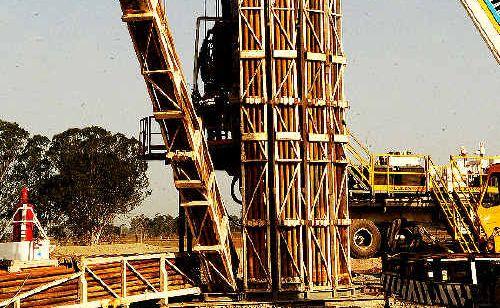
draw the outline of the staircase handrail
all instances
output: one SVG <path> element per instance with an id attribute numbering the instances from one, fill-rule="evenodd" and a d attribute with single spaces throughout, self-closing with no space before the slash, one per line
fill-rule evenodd
<path id="1" fill-rule="evenodd" d="M 434 170 L 434 174 L 430 174 L 430 179 L 432 182 L 433 191 L 437 198 L 448 204 L 453 207 L 453 211 L 445 209 L 440 203 L 440 205 L 444 212 L 448 212 L 453 217 L 454 221 L 449 221 L 450 227 L 454 230 L 455 236 L 460 237 L 462 241 L 458 241 L 461 247 L 465 252 L 470 251 L 469 245 L 471 245 L 475 251 L 479 251 L 475 242 L 470 242 L 465 238 L 461 232 L 457 232 L 458 227 L 457 220 L 459 220 L 463 225 L 464 223 L 462 216 L 456 207 L 456 203 L 453 198 L 447 190 L 446 182 L 444 180 L 442 175 L 437 172 L 437 165 L 436 165 L 429 156 L 428 160 L 430 169 Z M 447 220 L 450 219 L 446 216 Z"/>

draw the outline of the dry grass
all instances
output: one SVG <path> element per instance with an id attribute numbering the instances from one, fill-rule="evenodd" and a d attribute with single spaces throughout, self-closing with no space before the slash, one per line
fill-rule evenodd
<path id="1" fill-rule="evenodd" d="M 71 257 L 76 258 L 84 256 L 103 256 L 118 255 L 141 254 L 163 253 L 168 252 L 177 252 L 177 245 L 169 248 L 167 244 L 163 245 L 157 245 L 146 243 L 131 243 L 129 244 L 108 244 L 89 246 L 78 246 L 74 245 L 70 246 L 57 246 L 51 255 L 54 258 L 66 258 Z"/>

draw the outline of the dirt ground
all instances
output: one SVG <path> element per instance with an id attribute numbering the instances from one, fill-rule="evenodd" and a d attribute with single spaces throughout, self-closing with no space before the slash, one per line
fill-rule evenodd
<path id="1" fill-rule="evenodd" d="M 109 244 L 89 246 L 58 246 L 52 251 L 51 256 L 54 258 L 65 258 L 72 257 L 76 258 L 80 257 L 99 256 L 121 255 L 138 254 L 149 254 L 156 253 L 175 252 L 178 248 L 157 245 L 146 243 L 133 243 L 129 244 Z"/>
<path id="2" fill-rule="evenodd" d="M 157 253 L 174 252 L 178 251 L 177 239 L 157 239 L 153 240 L 148 240 L 143 243 L 128 243 L 106 244 L 90 246 L 67 245 L 63 246 L 56 245 L 55 249 L 52 251 L 51 256 L 54 258 L 58 258 L 99 256 L 120 255 Z M 371 275 L 378 275 L 381 271 L 381 262 L 380 258 L 373 258 L 371 259 L 352 259 L 352 269 L 354 274 Z M 239 247 L 237 247 L 238 252 L 241 253 Z"/>
<path id="3" fill-rule="evenodd" d="M 380 274 L 382 269 L 382 263 L 380 258 L 372 258 L 370 259 L 352 259 L 351 264 L 353 272 L 361 274 Z"/>

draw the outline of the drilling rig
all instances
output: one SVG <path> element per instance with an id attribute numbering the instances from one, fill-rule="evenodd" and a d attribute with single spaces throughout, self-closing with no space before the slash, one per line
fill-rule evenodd
<path id="1" fill-rule="evenodd" d="M 212 24 L 204 37 L 197 37 L 194 91 L 188 88 L 166 17 L 164 4 L 157 0 L 120 0 L 124 20 L 127 24 L 153 106 L 153 117 L 141 120 L 145 157 L 164 160 L 173 167 L 175 188 L 179 191 L 180 205 L 179 212 L 186 222 L 187 251 L 194 251 L 199 258 L 207 292 L 244 292 L 248 294 L 301 294 L 308 298 L 320 294 L 335 296 L 344 291 L 350 292 L 349 219 L 347 203 L 347 162 L 344 149 L 348 141 L 345 116 L 348 105 L 344 93 L 344 76 L 346 61 L 342 41 L 342 6 L 339 0 L 312 1 L 308 0 L 222 0 L 217 16 L 198 18 L 198 35 L 200 25 Z M 236 255 L 228 223 L 228 217 L 219 192 L 215 175 L 215 169 L 223 170 L 240 180 L 243 244 L 241 261 Z M 163 144 L 153 144 L 152 118 L 159 123 Z M 242 277 L 237 277 L 237 265 L 241 263 Z M 198 85 L 198 77 L 203 81 L 203 90 Z"/>

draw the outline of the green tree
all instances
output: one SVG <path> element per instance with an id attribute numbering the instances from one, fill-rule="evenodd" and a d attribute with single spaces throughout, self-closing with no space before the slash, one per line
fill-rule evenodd
<path id="1" fill-rule="evenodd" d="M 138 242 L 142 243 L 147 234 L 147 230 L 149 225 L 151 224 L 150 219 L 143 214 L 139 215 L 135 215 L 131 220 L 130 226 L 131 224 L 131 230 L 134 234 L 136 238 L 136 242 Z"/>
<path id="2" fill-rule="evenodd" d="M 42 222 L 48 223 L 59 217 L 57 217 L 59 213 L 51 208 L 52 204 L 45 204 L 39 190 L 45 185 L 47 180 L 54 174 L 54 169 L 52 164 L 47 155 L 50 141 L 47 137 L 39 135 L 30 136 L 28 132 L 15 123 L 7 122 L 0 120 L 0 202 L 2 205 L 0 208 L 0 217 L 8 218 L 18 200 L 21 186 L 26 186 L 30 191 L 30 198 L 32 202 L 37 205 L 37 213 Z"/>
<path id="3" fill-rule="evenodd" d="M 50 179 L 50 183 L 45 188 L 47 192 L 47 203 L 58 204 L 68 217 L 67 226 L 71 231 L 73 236 L 77 237 L 90 244 L 98 244 L 106 227 L 110 225 L 118 215 L 128 213 L 140 204 L 149 195 L 147 174 L 147 163 L 138 159 L 139 143 L 136 139 L 128 138 L 122 134 L 114 134 L 102 128 L 96 127 L 90 127 L 81 129 L 70 129 L 53 137 L 48 155 L 55 167 L 57 174 Z"/>
<path id="4" fill-rule="evenodd" d="M 10 180 L 11 176 L 15 169 L 14 167 L 20 154 L 22 153 L 29 139 L 29 134 L 26 130 L 22 128 L 16 123 L 12 123 L 0 120 L 0 205 L 0 218 L 4 219 L 11 214 L 11 210 L 16 200 L 16 196 L 19 192 L 18 189 L 21 188 Z"/>
<path id="5" fill-rule="evenodd" d="M 147 235 L 154 237 L 160 237 L 164 238 L 172 235 L 177 232 L 177 218 L 175 218 L 170 215 L 164 215 L 156 214 L 154 218 L 149 220 Z"/>

